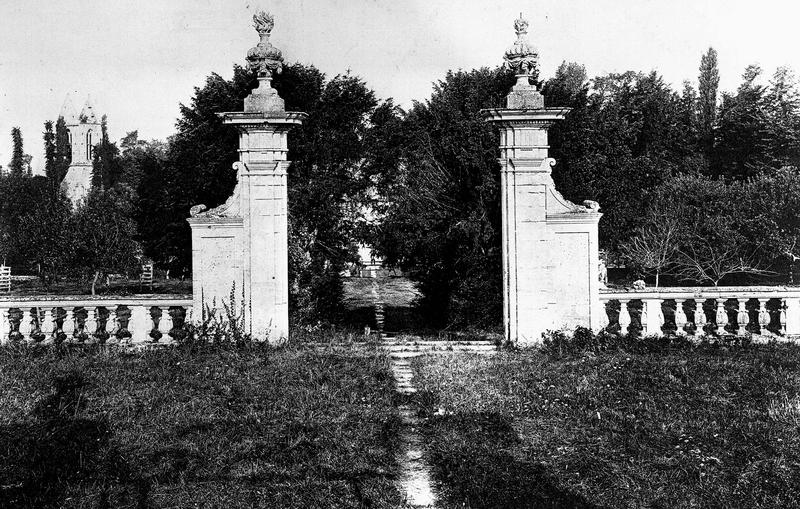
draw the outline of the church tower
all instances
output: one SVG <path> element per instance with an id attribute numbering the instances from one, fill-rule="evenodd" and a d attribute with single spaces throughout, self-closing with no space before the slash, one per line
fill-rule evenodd
<path id="1" fill-rule="evenodd" d="M 69 94 L 64 103 L 60 116 L 64 118 L 65 123 L 68 133 L 71 150 L 71 163 L 67 173 L 61 185 L 68 197 L 74 205 L 85 199 L 91 189 L 92 169 L 92 163 L 94 156 L 94 146 L 101 141 L 102 134 L 101 125 L 96 116 L 90 98 L 87 99 L 80 114 L 76 114 Z"/>

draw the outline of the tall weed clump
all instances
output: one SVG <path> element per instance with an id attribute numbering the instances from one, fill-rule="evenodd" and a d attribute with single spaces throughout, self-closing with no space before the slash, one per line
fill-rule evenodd
<path id="1" fill-rule="evenodd" d="M 245 310 L 246 304 L 243 290 L 240 305 L 236 306 L 236 293 L 234 282 L 227 302 L 221 301 L 222 309 L 216 305 L 216 299 L 212 300 L 211 306 L 204 305 L 201 312 L 200 322 L 188 322 L 183 332 L 178 336 L 177 341 L 179 347 L 204 350 L 210 347 L 247 347 L 258 343 L 269 344 L 266 337 L 263 342 L 254 340 L 246 322 Z"/>

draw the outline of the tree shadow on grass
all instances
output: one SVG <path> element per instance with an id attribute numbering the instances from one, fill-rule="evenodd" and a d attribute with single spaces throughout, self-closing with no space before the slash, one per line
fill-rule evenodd
<path id="1" fill-rule="evenodd" d="M 53 393 L 43 398 L 34 408 L 29 419 L 0 427 L 0 508 L 45 508 L 77 505 L 103 508 L 125 503 L 133 507 L 146 507 L 148 488 L 142 479 L 135 479 L 115 446 L 109 442 L 112 432 L 106 419 L 87 419 L 81 415 L 87 406 L 83 390 L 88 384 L 81 373 L 72 371 L 53 378 Z M 79 500 L 87 496 L 94 498 L 88 505 Z M 119 486 L 132 485 L 132 494 L 124 488 L 120 493 Z"/>
<path id="2" fill-rule="evenodd" d="M 490 508 L 597 508 L 581 496 L 568 490 L 540 464 L 515 458 L 511 452 L 521 442 L 512 426 L 510 418 L 496 413 L 476 413 L 455 415 L 431 419 L 425 427 L 428 443 L 428 458 L 439 489 L 441 502 L 447 507 Z"/>

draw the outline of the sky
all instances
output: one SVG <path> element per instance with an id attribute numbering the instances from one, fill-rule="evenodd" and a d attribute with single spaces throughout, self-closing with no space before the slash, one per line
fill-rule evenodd
<path id="1" fill-rule="evenodd" d="M 502 64 L 502 54 L 514 42 L 513 22 L 521 11 L 530 23 L 529 38 L 539 50 L 541 77 L 550 77 L 562 60 L 584 64 L 590 77 L 612 72 L 656 70 L 679 91 L 685 79 L 696 83 L 701 55 L 712 45 L 719 53 L 720 90 L 734 91 L 747 64 L 758 63 L 769 76 L 778 66 L 788 66 L 800 73 L 800 32 L 797 27 L 800 2 L 769 0 L 501 0 L 58 0 L 0 0 L 0 164 L 6 168 L 11 157 L 11 128 L 21 127 L 26 152 L 33 155 L 33 169 L 42 171 L 44 160 L 41 140 L 44 120 L 56 120 L 67 92 L 79 111 L 89 94 L 99 115 L 106 113 L 112 142 L 135 129 L 143 139 L 164 139 L 173 133 L 180 103 L 189 103 L 195 88 L 213 71 L 229 79 L 234 63 L 244 63 L 245 52 L 259 40 L 252 26 L 252 13 L 263 8 L 276 16 L 271 41 L 282 51 L 286 61 L 313 64 L 330 76 L 349 71 L 364 78 L 381 99 L 391 97 L 404 107 L 429 97 L 434 83 L 450 69 L 468 69 Z"/>

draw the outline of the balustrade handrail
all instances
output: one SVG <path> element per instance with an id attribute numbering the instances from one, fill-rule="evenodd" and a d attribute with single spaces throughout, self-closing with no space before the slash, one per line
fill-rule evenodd
<path id="1" fill-rule="evenodd" d="M 755 298 L 800 298 L 800 287 L 776 286 L 737 286 L 723 287 L 669 287 L 647 288 L 639 290 L 635 289 L 614 289 L 606 288 L 600 290 L 600 301 L 606 301 L 622 299 L 626 300 L 655 299 L 692 299 L 697 298 L 714 299 Z"/>
<path id="2" fill-rule="evenodd" d="M 188 295 L 171 295 L 167 296 L 157 295 L 108 296 L 67 295 L 46 296 L 0 296 L 0 308 L 35 307 L 82 307 L 87 306 L 102 307 L 106 305 L 123 306 L 139 306 L 143 305 L 162 306 L 191 307 L 193 303 L 192 297 Z"/>
<path id="3" fill-rule="evenodd" d="M 758 333 L 764 335 L 795 337 L 800 336 L 800 288 L 783 286 L 731 286 L 727 287 L 669 287 L 634 289 L 600 289 L 600 301 L 604 311 L 601 316 L 602 326 L 623 332 L 635 333 L 639 327 L 644 333 L 659 335 L 666 333 L 701 336 L 711 332 L 718 335 Z M 615 306 L 619 311 L 610 312 Z M 638 326 L 633 322 L 634 315 Z"/>
<path id="4" fill-rule="evenodd" d="M 71 295 L 48 296 L 16 296 L 0 299 L 0 345 L 12 339 L 16 341 L 113 341 L 128 338 L 127 344 L 175 340 L 177 331 L 182 329 L 191 315 L 193 301 L 188 295 L 87 296 L 83 295 Z"/>

